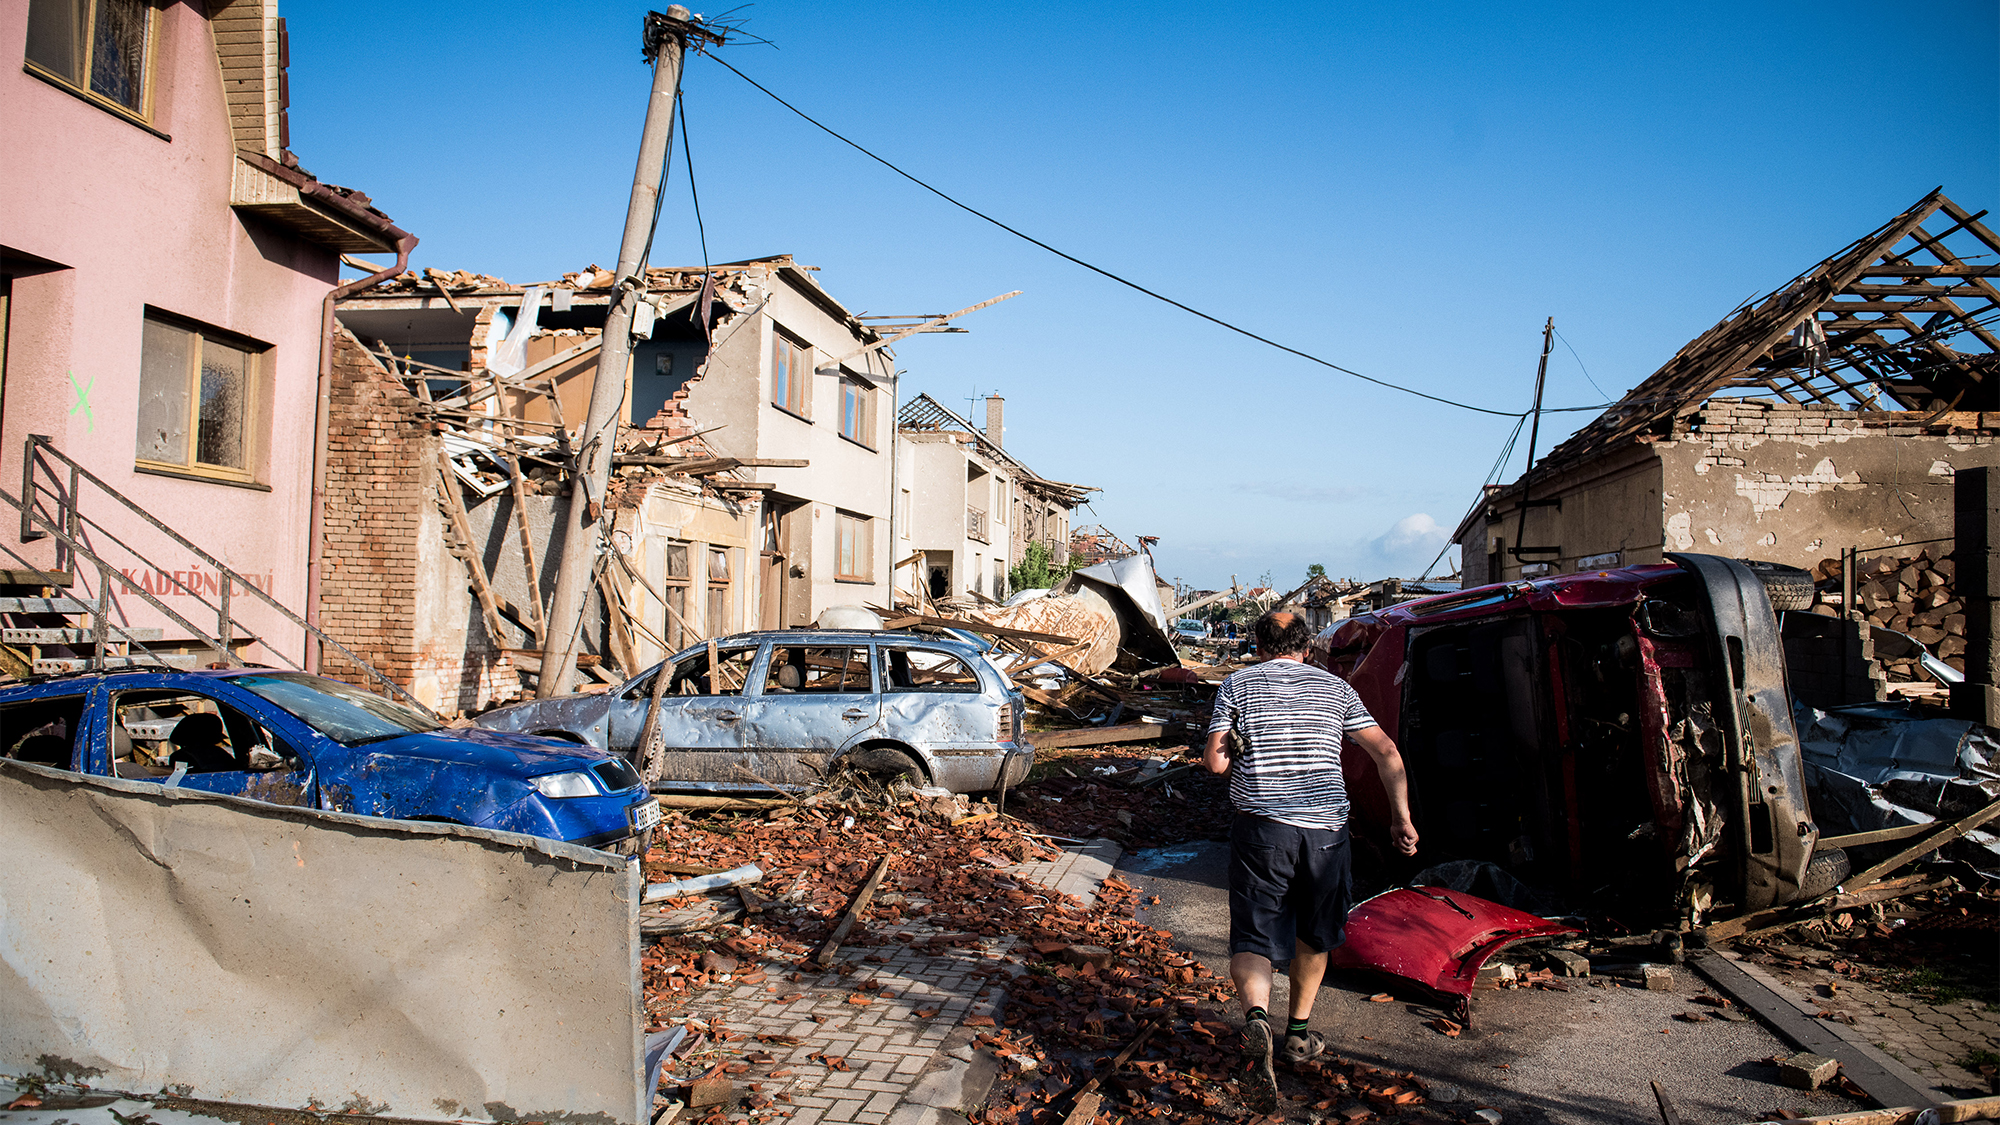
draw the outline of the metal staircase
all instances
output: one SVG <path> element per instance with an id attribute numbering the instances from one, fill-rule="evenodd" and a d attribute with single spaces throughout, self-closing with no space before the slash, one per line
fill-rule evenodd
<path id="1" fill-rule="evenodd" d="M 231 610 L 246 597 L 301 629 L 301 638 L 339 653 L 388 693 L 428 713 L 428 709 L 395 682 L 318 627 L 310 624 L 252 581 L 171 528 L 53 446 L 49 437 L 30 435 L 25 444 L 22 486 L 18 496 L 0 488 L 0 504 L 19 513 L 22 544 L 52 539 L 53 567 L 32 562 L 14 547 L 0 540 L 1 570 L 0 574 L 0 674 L 22 677 L 139 666 L 176 668 L 244 666 L 243 652 L 260 639 Z M 169 544 L 213 569 L 219 577 L 214 599 L 159 565 L 94 513 L 121 508 Z M 118 562 L 150 571 L 176 594 L 191 597 L 203 608 L 194 612 L 215 622 L 212 629 L 197 625 L 150 590 L 119 573 Z M 182 633 L 169 639 L 163 627 L 129 627 L 128 606 L 135 601 L 150 607 Z M 305 670 L 277 644 L 262 646 L 292 670 Z"/>

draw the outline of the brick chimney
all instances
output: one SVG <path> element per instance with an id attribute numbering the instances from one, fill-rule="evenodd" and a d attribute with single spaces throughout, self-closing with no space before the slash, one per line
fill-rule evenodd
<path id="1" fill-rule="evenodd" d="M 1004 399 L 997 395 L 991 395 L 986 398 L 986 410 L 987 416 L 984 434 L 994 445 L 1004 448 L 1003 431 L 1003 417 Z"/>

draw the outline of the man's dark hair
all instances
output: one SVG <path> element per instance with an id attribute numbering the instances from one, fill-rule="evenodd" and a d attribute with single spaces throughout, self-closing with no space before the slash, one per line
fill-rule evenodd
<path id="1" fill-rule="evenodd" d="M 1253 628 L 1258 653 L 1265 657 L 1302 654 L 1308 651 L 1312 637 L 1312 630 L 1300 615 L 1284 611 L 1271 611 L 1260 617 Z"/>

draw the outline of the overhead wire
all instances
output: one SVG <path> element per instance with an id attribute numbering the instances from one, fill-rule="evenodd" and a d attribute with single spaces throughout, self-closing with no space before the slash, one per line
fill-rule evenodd
<path id="1" fill-rule="evenodd" d="M 811 125 L 942 200 L 1033 245 L 1117 283 L 1235 333 L 1306 360 L 1372 384 L 1459 409 L 1500 417 L 1523 417 L 1522 413 L 1497 410 L 1462 402 L 1370 376 L 1270 338 L 1193 307 L 1051 245 L 965 203 L 926 182 L 818 120 L 748 76 L 713 51 L 704 51 L 706 55 Z M 1595 406 L 1571 409 L 1602 409 Z"/>

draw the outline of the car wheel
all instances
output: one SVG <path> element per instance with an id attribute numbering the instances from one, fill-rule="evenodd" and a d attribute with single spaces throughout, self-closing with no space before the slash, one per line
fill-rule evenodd
<path id="1" fill-rule="evenodd" d="M 1851 873 L 1851 866 L 1849 858 L 1844 849 L 1836 847 L 1816 849 L 1809 862 L 1801 879 L 1801 902 L 1811 901 L 1833 890 Z"/>
<path id="2" fill-rule="evenodd" d="M 1779 612 L 1800 612 L 1810 610 L 1816 599 L 1815 583 L 1811 573 L 1801 568 L 1770 562 L 1745 559 L 1741 561 L 1755 573 L 1763 583 L 1774 609 Z"/>
<path id="3" fill-rule="evenodd" d="M 914 786 L 928 785 L 926 772 L 921 762 L 904 750 L 893 746 L 876 745 L 859 748 L 847 755 L 845 761 L 854 768 L 886 783 L 902 778 Z"/>

